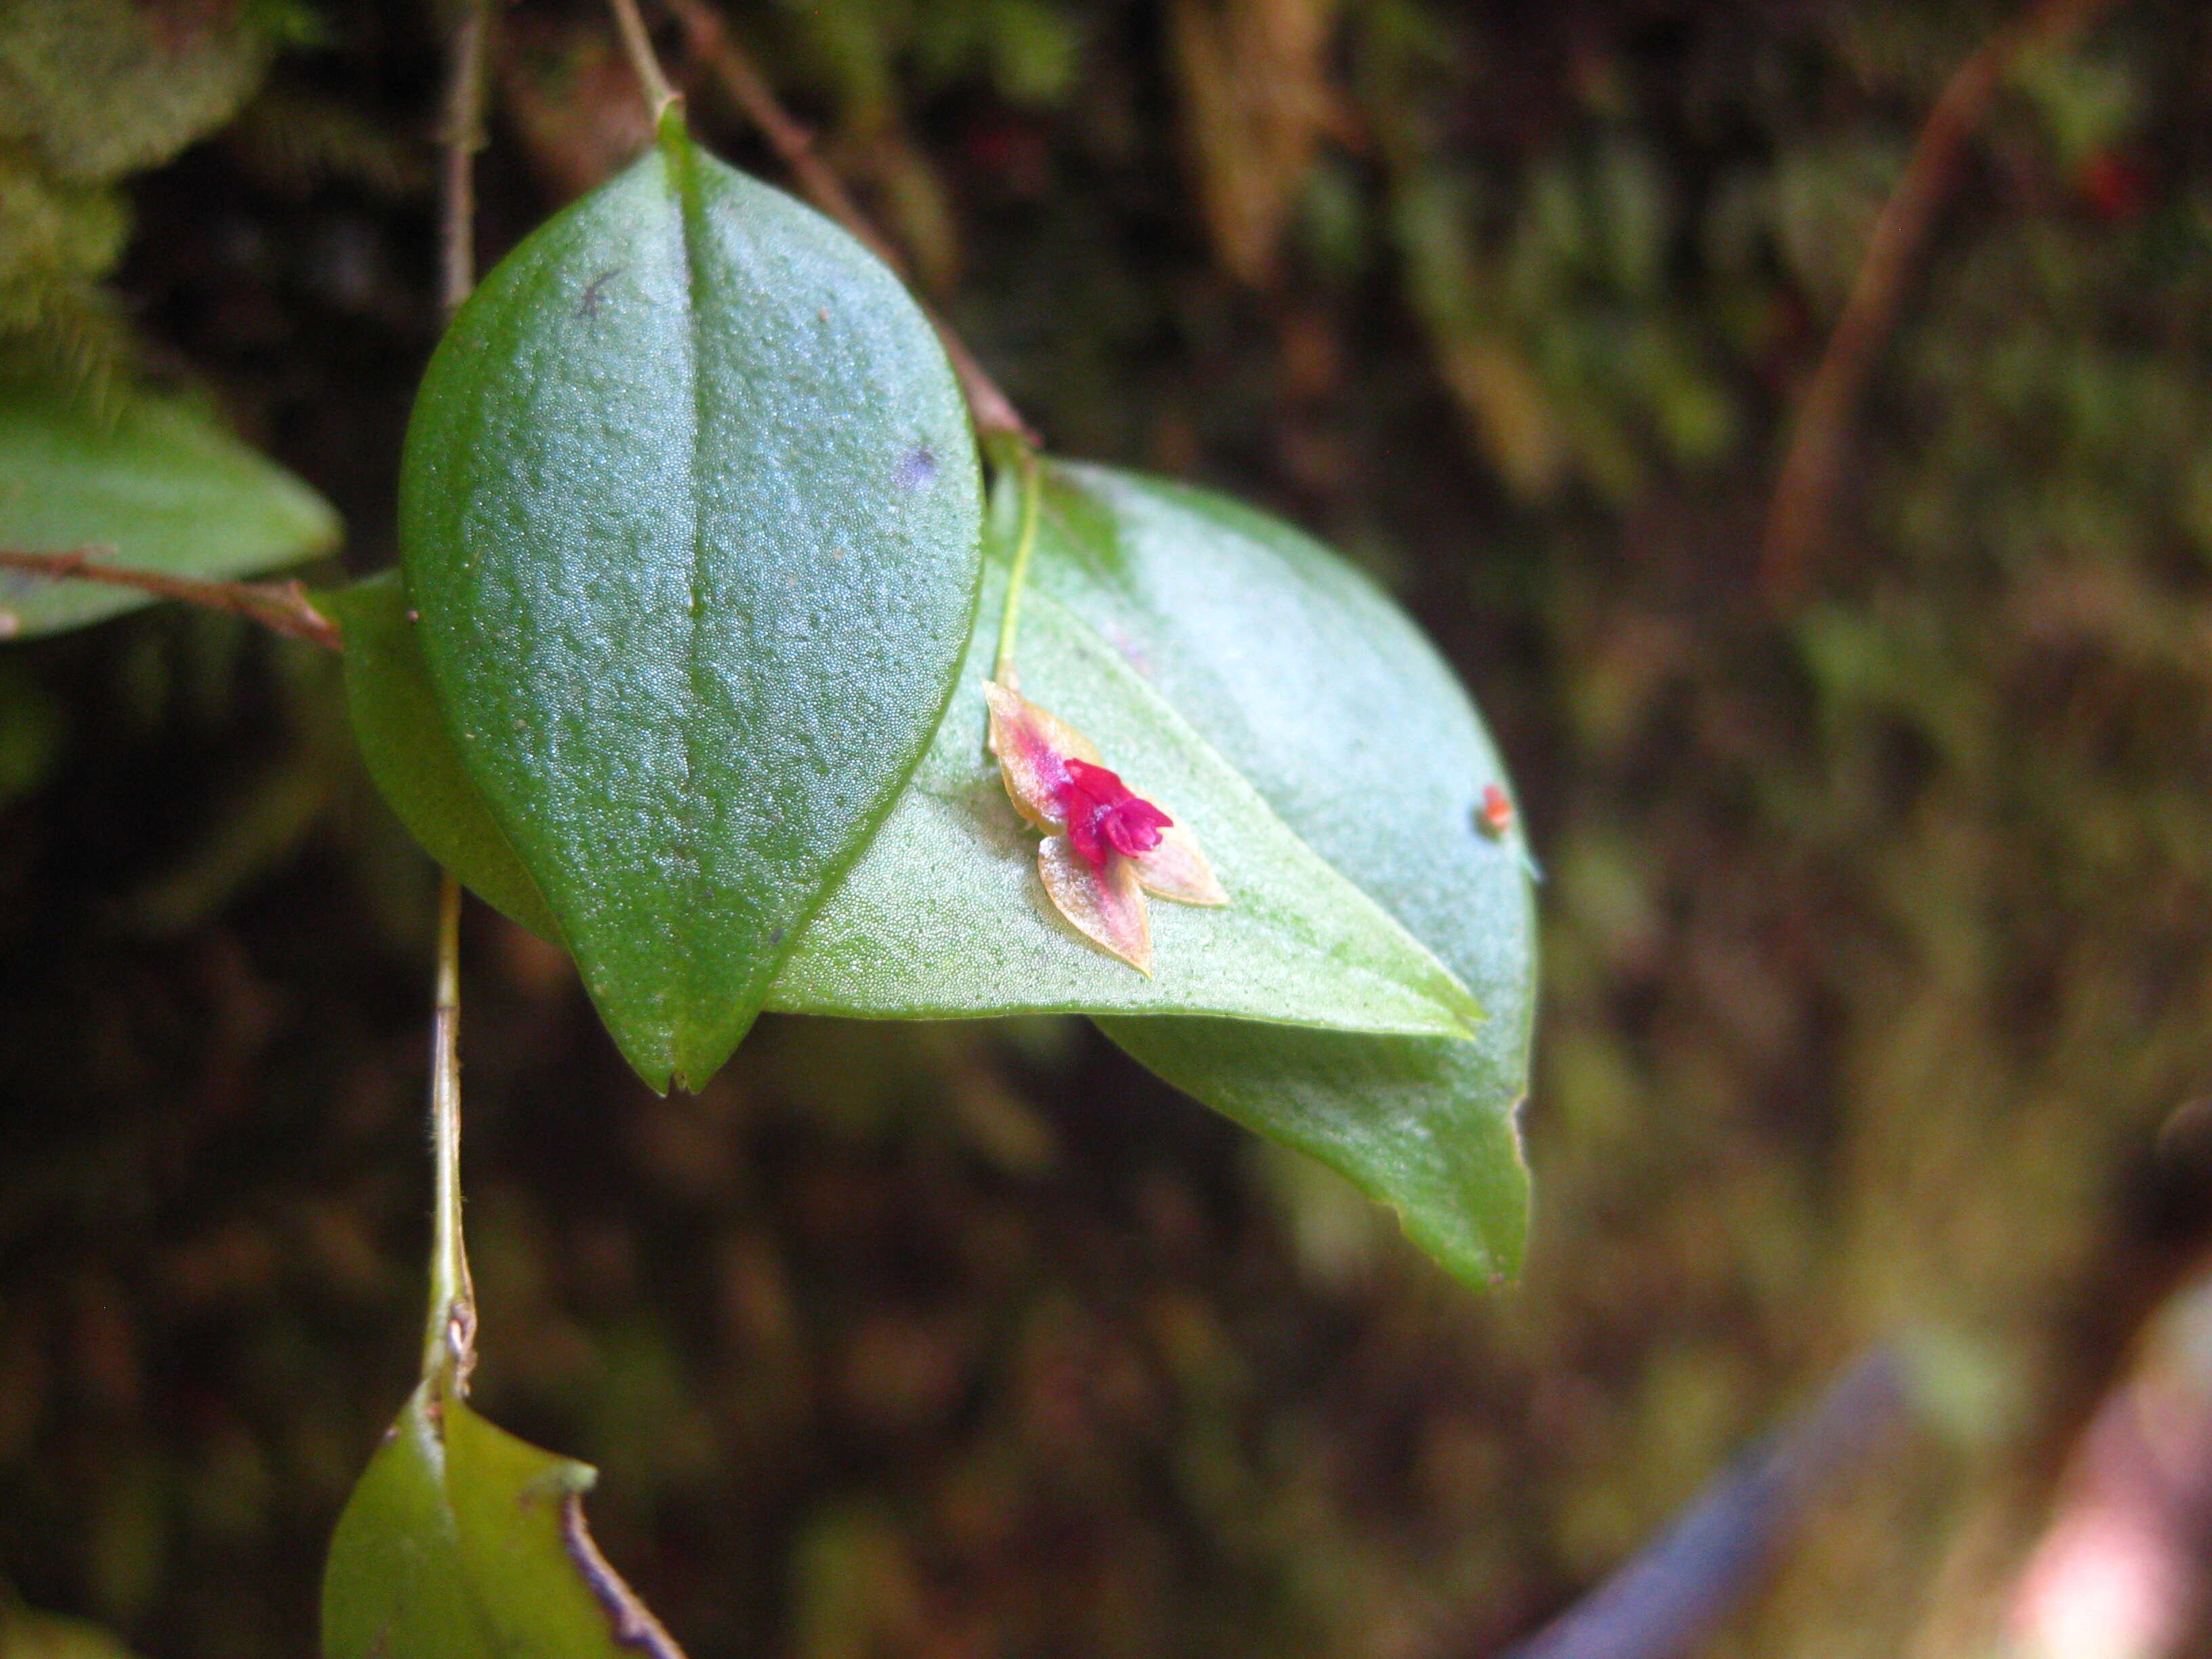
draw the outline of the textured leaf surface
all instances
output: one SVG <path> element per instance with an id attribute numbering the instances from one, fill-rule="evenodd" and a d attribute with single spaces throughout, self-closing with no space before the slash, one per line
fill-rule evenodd
<path id="1" fill-rule="evenodd" d="M 995 573 L 968 663 L 978 690 L 957 702 L 908 792 L 871 849 L 802 937 L 770 996 L 770 1006 L 797 1012 L 896 1018 L 1144 1009 L 1221 1014 L 1341 1028 L 1466 1034 L 1480 1018 L 1472 1000 L 1427 951 L 1286 830 L 1268 808 L 1108 646 L 1048 597 L 1034 595 L 1024 634 L 1032 687 L 1051 692 L 1200 838 L 1233 899 L 1224 910 L 1154 904 L 1155 975 L 1149 980 L 1086 945 L 1051 910 L 1036 873 L 1037 835 L 1018 819 L 982 749 L 986 717 L 980 687 L 1004 573 Z M 428 849 L 467 885 L 545 938 L 559 938 L 527 878 L 454 757 L 425 678 L 398 583 L 386 576 L 324 599 L 345 630 L 348 691 L 365 757 L 386 798 Z"/>
<path id="2" fill-rule="evenodd" d="M 1527 1224 L 1528 1189 L 1513 1115 L 1527 1088 L 1535 965 L 1533 899 L 1518 842 L 1486 837 L 1475 822 L 1485 786 L 1505 780 L 1495 750 L 1455 676 L 1406 616 L 1344 561 L 1289 526 L 1205 492 L 1094 466 L 1051 468 L 1033 580 L 1114 643 L 1317 853 L 1349 874 L 1457 973 L 1488 1013 L 1472 1042 L 1334 1034 L 1209 1021 L 1111 1018 L 1099 1022 L 1109 1036 L 1160 1076 L 1257 1131 L 1320 1158 L 1400 1212 L 1409 1236 L 1461 1277 L 1488 1281 L 1516 1268 Z"/>
<path id="3" fill-rule="evenodd" d="M 314 556 L 336 545 L 340 524 L 333 509 L 305 484 L 223 430 L 203 412 L 181 401 L 136 393 L 98 414 L 57 388 L 26 382 L 0 381 L 0 549 L 51 553 L 95 547 L 111 562 L 198 579 L 221 580 L 253 574 Z M 0 637 L 21 637 L 83 625 L 153 602 L 149 596 L 118 587 L 51 580 L 0 570 Z"/>
<path id="4" fill-rule="evenodd" d="M 399 574 L 391 570 L 340 590 L 315 595 L 317 606 L 339 623 L 344 644 L 344 678 L 351 721 L 368 771 L 397 815 L 434 858 L 466 886 L 542 938 L 558 943 L 562 935 L 542 896 L 465 771 L 428 678 Z"/>
<path id="5" fill-rule="evenodd" d="M 988 714 L 982 694 L 1006 577 L 995 560 L 957 694 L 929 754 L 877 841 L 805 933 L 771 994 L 770 1006 L 794 1012 L 891 1018 L 1134 1010 L 1466 1037 L 1482 1018 L 1479 1006 L 1427 949 L 1289 830 L 1263 799 L 1103 637 L 1048 594 L 1032 591 L 1024 604 L 1020 640 L 1023 694 L 1081 731 L 1135 792 L 1159 804 L 1200 842 L 1231 902 L 1221 909 L 1152 904 L 1152 976 L 1149 979 L 1084 942 L 1050 906 L 1037 872 L 1038 836 L 1018 815 L 983 745 Z"/>
<path id="6" fill-rule="evenodd" d="M 323 1659 L 681 1659 L 672 1644 L 601 1557 L 583 1526 L 580 1498 L 596 1478 L 590 1467 L 544 1452 L 506 1433 L 427 1382 L 412 1396 L 350 1497 L 332 1541 L 323 1587 Z"/>
<path id="7" fill-rule="evenodd" d="M 629 171 L 546 223 L 494 271 L 457 318 L 430 366 L 409 434 L 402 487 L 402 554 L 425 660 L 467 771 L 542 894 L 616 1040 L 649 1084 L 701 1083 L 726 1056 L 754 1016 L 791 939 L 880 821 L 933 729 L 968 632 L 978 565 L 979 489 L 967 416 L 934 335 L 893 276 L 825 219 L 696 150 L 675 124 Z"/>

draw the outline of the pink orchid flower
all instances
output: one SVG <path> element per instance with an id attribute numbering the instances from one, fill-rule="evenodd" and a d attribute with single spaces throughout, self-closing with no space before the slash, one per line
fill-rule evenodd
<path id="1" fill-rule="evenodd" d="M 1009 796 L 1020 816 L 1046 836 L 1037 854 L 1040 874 L 1051 902 L 1071 925 L 1108 952 L 1149 975 L 1152 957 L 1146 894 L 1194 906 L 1218 907 L 1230 902 L 1193 837 L 1157 805 L 1131 792 L 1083 734 L 1004 684 L 985 682 L 990 712 L 990 744 Z"/>

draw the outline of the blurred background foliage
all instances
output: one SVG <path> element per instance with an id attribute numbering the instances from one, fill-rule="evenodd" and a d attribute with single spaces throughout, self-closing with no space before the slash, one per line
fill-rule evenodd
<path id="1" fill-rule="evenodd" d="M 2067 1453 L 2163 1296 L 2197 1269 L 2212 1156 L 2212 22 L 2182 0 L 2134 0 L 2010 61 L 1875 357 L 1824 537 L 1789 592 L 1761 582 L 1761 529 L 1794 411 L 1931 106 L 2015 12 L 1996 4 L 1651 0 L 744 0 L 722 13 L 1054 447 L 1220 483 L 1320 531 L 1392 585 L 1457 660 L 1510 756 L 1550 877 L 1532 1146 L 1539 1221 L 1526 1281 L 1486 1300 L 1453 1288 L 1343 1189 L 1170 1096 L 1077 1025 L 837 1028 L 770 1020 L 702 1098 L 654 1101 L 627 1075 L 559 959 L 482 910 L 467 933 L 469 1166 L 489 1415 L 602 1467 L 599 1536 L 695 1656 L 1480 1654 L 1528 1632 L 1618 1564 L 1741 1449 L 1870 1342 L 1909 1356 L 1923 1426 L 1860 1472 L 1711 1651 L 1884 1656 L 1990 1651 Z M 161 1659 L 307 1653 L 328 1526 L 411 1376 L 428 1193 L 422 1143 L 431 878 L 360 775 L 327 663 L 224 620 L 159 611 L 10 652 L 0 678 L 0 1569 L 33 1605 L 100 1619 Z M 370 0 L 21 0 L 0 9 L 0 351 L 99 386 L 122 368 L 192 379 L 346 512 L 351 569 L 389 563 L 398 440 L 436 324 L 432 213 L 442 13 Z M 644 121 L 601 11 L 581 0 L 506 5 L 478 228 L 487 258 L 635 149 Z M 774 162 L 702 77 L 695 118 L 724 153 L 775 178 Z"/>

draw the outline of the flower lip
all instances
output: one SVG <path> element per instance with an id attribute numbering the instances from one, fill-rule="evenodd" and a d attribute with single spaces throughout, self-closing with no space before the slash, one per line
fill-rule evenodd
<path id="1" fill-rule="evenodd" d="M 1136 858 L 1160 846 L 1163 830 L 1173 826 L 1173 820 L 1154 804 L 1133 793 L 1113 770 L 1077 757 L 1066 761 L 1066 781 L 1059 790 L 1068 838 L 1077 853 L 1094 868 L 1103 869 L 1111 855 Z"/>

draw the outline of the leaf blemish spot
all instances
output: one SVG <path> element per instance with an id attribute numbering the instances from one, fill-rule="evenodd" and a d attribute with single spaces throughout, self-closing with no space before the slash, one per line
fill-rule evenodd
<path id="1" fill-rule="evenodd" d="M 902 489 L 911 489 L 931 482 L 939 471 L 937 459 L 928 446 L 921 444 L 907 454 L 899 464 L 894 476 L 895 485 Z"/>
<path id="2" fill-rule="evenodd" d="M 596 276 L 582 292 L 578 305 L 576 314 L 580 318 L 594 318 L 598 315 L 599 301 L 605 285 L 627 267 L 617 265 Z"/>

